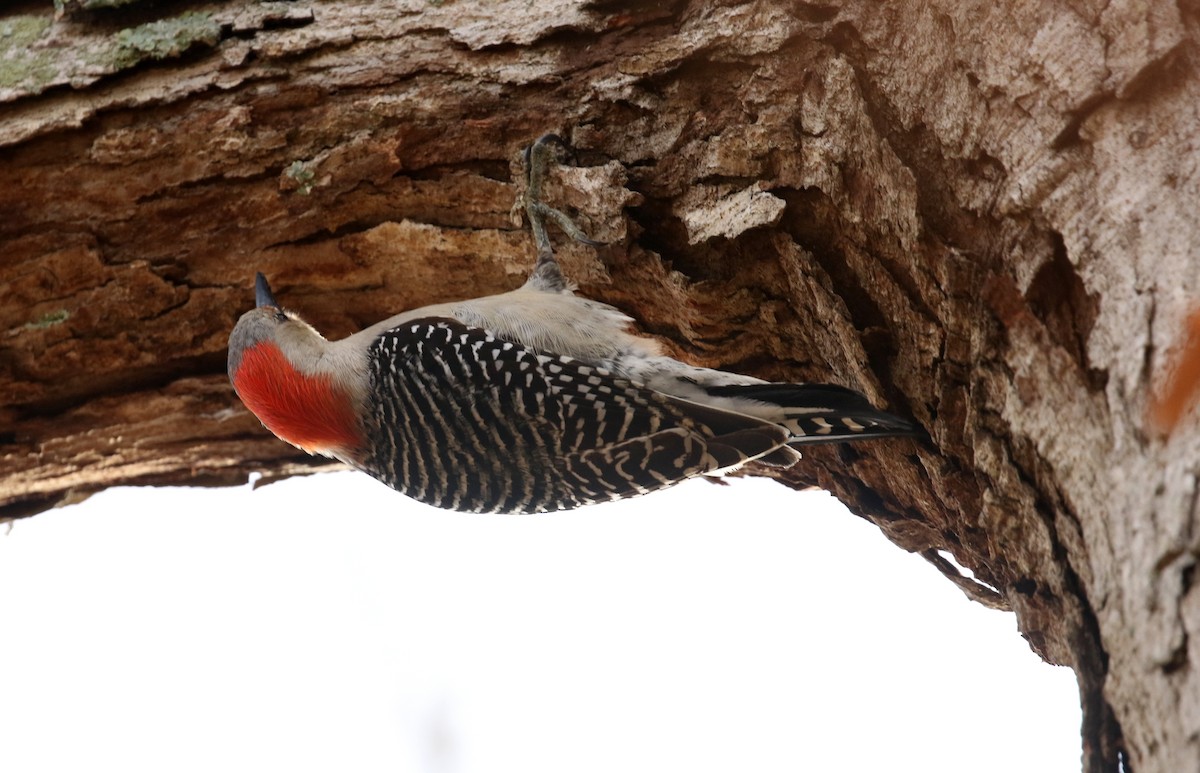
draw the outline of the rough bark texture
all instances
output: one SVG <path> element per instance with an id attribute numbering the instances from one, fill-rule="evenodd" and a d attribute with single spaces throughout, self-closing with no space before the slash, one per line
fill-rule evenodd
<path id="1" fill-rule="evenodd" d="M 514 288 L 532 263 L 532 245 L 512 217 L 520 147 L 552 130 L 577 147 L 579 169 L 563 169 L 550 200 L 575 209 L 605 250 L 563 244 L 562 262 L 586 294 L 618 305 L 689 360 L 779 380 L 830 380 L 855 387 L 928 428 L 929 440 L 814 449 L 784 481 L 828 488 L 904 548 L 923 553 L 975 598 L 1013 610 L 1036 652 L 1078 672 L 1084 711 L 1084 769 L 1173 773 L 1200 769 L 1200 594 L 1194 582 L 1200 438 L 1193 425 L 1164 441 L 1142 419 L 1153 379 L 1170 364 L 1176 335 L 1198 288 L 1200 96 L 1196 2 L 942 2 L 805 4 L 778 0 L 625 4 L 581 1 L 160 4 L 75 0 L 56 19 L 38 2 L 0 16 L 0 395 L 0 513 L 24 516 L 114 484 L 238 484 L 256 469 L 271 478 L 324 467 L 270 437 L 236 400 L 224 377 L 224 343 L 236 317 L 252 303 L 252 271 L 264 270 L 281 298 L 334 338 L 409 306 Z M 970 568 L 989 589 L 959 575 L 938 550 Z"/>

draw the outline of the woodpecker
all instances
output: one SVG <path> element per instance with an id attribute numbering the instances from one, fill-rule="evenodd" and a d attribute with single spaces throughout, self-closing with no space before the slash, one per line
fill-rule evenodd
<path id="1" fill-rule="evenodd" d="M 556 262 L 544 222 L 550 218 L 574 238 L 592 244 L 565 214 L 541 202 L 541 184 L 560 139 L 549 134 L 527 149 L 525 207 L 539 257 L 525 285 L 511 292 L 408 310 L 338 341 L 330 341 L 277 301 L 263 274 L 256 276 L 256 308 L 242 315 L 229 337 L 228 375 L 241 400 L 275 436 L 307 452 L 337 459 L 428 505 L 466 512 L 548 512 L 641 495 L 700 475 L 720 475 L 755 460 L 780 468 L 799 461 L 798 445 L 915 434 L 914 424 L 874 408 L 859 392 L 828 384 L 778 383 L 690 365 L 662 354 L 656 342 L 628 331 L 633 320 L 612 306 L 576 295 Z"/>

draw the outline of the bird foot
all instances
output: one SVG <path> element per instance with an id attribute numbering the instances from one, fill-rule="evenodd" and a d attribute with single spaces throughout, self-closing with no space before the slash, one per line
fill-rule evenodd
<path id="1" fill-rule="evenodd" d="M 560 163 L 560 154 L 569 152 L 569 146 L 555 134 L 545 134 L 524 150 L 526 185 L 523 202 L 538 254 L 537 262 L 531 276 L 537 279 L 549 289 L 560 290 L 566 288 L 567 284 L 557 263 L 546 227 L 546 219 L 552 220 L 562 231 L 575 240 L 590 246 L 599 247 L 604 243 L 590 239 L 574 221 L 565 213 L 546 204 L 541 200 L 543 183 L 552 164 Z"/>

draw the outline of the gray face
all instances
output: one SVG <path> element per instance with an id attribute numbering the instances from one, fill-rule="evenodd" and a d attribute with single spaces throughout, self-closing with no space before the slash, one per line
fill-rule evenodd
<path id="1" fill-rule="evenodd" d="M 292 317 L 280 307 L 264 275 L 258 271 L 255 284 L 256 307 L 242 316 L 231 333 L 228 348 L 228 360 L 227 371 L 231 382 L 241 362 L 243 352 L 264 340 L 276 340 L 279 326 L 287 323 Z"/>
<path id="2" fill-rule="evenodd" d="M 228 347 L 228 356 L 227 371 L 231 382 L 241 362 L 243 352 L 262 341 L 276 340 L 279 327 L 292 321 L 289 315 L 281 309 L 271 306 L 264 306 L 247 312 L 240 318 L 230 335 Z"/>

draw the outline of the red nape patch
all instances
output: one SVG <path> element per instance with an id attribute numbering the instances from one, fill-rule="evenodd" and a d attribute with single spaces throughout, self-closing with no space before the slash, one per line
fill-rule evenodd
<path id="1" fill-rule="evenodd" d="M 243 402 L 271 432 L 280 438 L 311 453 L 349 452 L 361 448 L 364 444 L 356 415 L 349 396 L 334 385 L 328 375 L 307 376 L 297 371 L 274 343 L 262 342 L 244 351 L 238 369 L 234 375 L 234 387 Z"/>

